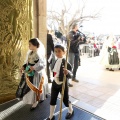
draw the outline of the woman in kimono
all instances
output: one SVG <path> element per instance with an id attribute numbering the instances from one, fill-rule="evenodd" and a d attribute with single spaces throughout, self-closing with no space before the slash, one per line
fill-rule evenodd
<path id="1" fill-rule="evenodd" d="M 101 58 L 100 62 L 104 67 L 110 71 L 115 71 L 113 70 L 118 69 L 119 65 L 119 61 L 117 57 L 118 57 L 116 53 L 115 57 L 113 56 L 113 52 L 117 53 L 117 51 L 115 47 L 115 39 L 114 35 L 111 34 L 109 37 L 108 36 L 104 43 L 100 54 Z M 115 58 L 114 60 L 112 59 Z"/>
<path id="2" fill-rule="evenodd" d="M 25 102 L 27 104 L 32 104 L 31 108 L 29 109 L 31 110 L 35 109 L 38 104 L 39 100 L 40 97 L 42 101 L 46 98 L 46 93 L 47 77 L 45 71 L 46 62 L 45 59 L 45 50 L 43 45 L 38 38 L 34 38 L 29 40 L 29 47 L 30 51 L 29 49 L 25 62 L 25 63 L 22 68 L 26 73 L 27 71 L 27 78 L 29 79 L 27 83 L 28 86 L 29 86 L 27 91 L 23 98 L 23 102 Z M 37 93 L 33 90 L 36 89 L 39 91 L 40 87 L 40 85 L 42 90 L 41 91 L 40 90 L 41 94 L 35 94 Z M 28 84 L 28 83 L 30 83 L 30 87 Z"/>

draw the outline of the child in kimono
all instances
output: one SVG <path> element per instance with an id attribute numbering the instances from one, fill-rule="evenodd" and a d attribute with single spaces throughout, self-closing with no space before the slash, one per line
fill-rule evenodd
<path id="1" fill-rule="evenodd" d="M 42 43 L 38 40 L 40 39 L 34 38 L 32 39 L 30 39 L 29 42 L 29 47 L 30 51 L 28 53 L 26 61 L 22 68 L 22 70 L 23 70 L 28 73 L 27 75 L 29 79 L 29 81 L 32 83 L 32 87 L 37 87 L 35 88 L 39 89 L 41 81 L 42 75 L 43 77 L 43 72 L 42 72 L 45 68 L 45 61 L 44 57 L 43 57 L 41 52 L 44 52 L 40 50 L 40 48 L 42 45 Z M 34 110 L 38 104 L 38 101 L 36 95 L 37 95 L 30 87 L 29 89 L 30 85 L 27 89 L 27 91 L 25 91 L 26 93 L 23 98 L 23 102 L 27 103 L 25 104 L 30 104 L 32 105 L 30 109 L 30 110 Z"/>
<path id="2" fill-rule="evenodd" d="M 54 75 L 54 79 L 52 83 L 51 93 L 50 108 L 50 113 L 49 118 L 46 119 L 49 120 L 54 120 L 55 118 L 54 113 L 56 105 L 57 99 L 59 92 L 61 93 L 62 91 L 62 86 L 63 82 L 64 74 L 66 75 L 66 80 L 64 93 L 63 102 L 66 107 L 68 107 L 68 113 L 67 113 L 65 118 L 68 119 L 70 119 L 73 115 L 74 113 L 71 102 L 69 101 L 68 86 L 68 79 L 72 77 L 72 72 L 71 74 L 72 68 L 71 66 L 68 62 L 67 65 L 67 69 L 64 68 L 65 64 L 65 60 L 64 56 L 65 52 L 65 47 L 62 45 L 56 45 L 54 48 L 55 56 L 56 54 L 57 59 L 54 65 L 53 70 Z"/>

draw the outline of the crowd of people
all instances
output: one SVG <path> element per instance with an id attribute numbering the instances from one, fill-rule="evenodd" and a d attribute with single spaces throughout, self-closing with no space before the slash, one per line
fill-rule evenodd
<path id="1" fill-rule="evenodd" d="M 23 78 L 26 79 L 26 83 L 24 88 L 22 97 L 21 97 L 26 104 L 31 104 L 31 106 L 30 110 L 34 110 L 37 106 L 39 102 L 43 102 L 47 97 L 47 83 L 52 83 L 51 91 L 50 110 L 50 114 L 47 119 L 48 120 L 54 120 L 55 118 L 54 113 L 56 105 L 57 98 L 59 93 L 61 93 L 64 80 L 64 74 L 66 77 L 63 102 L 68 109 L 68 114 L 67 112 L 65 119 L 69 119 L 73 116 L 74 112 L 71 102 L 69 100 L 69 87 L 72 87 L 71 80 L 75 82 L 79 82 L 79 81 L 76 77 L 76 73 L 81 61 L 80 56 L 80 52 L 82 52 L 83 48 L 81 50 L 81 45 L 83 44 L 87 44 L 89 48 L 89 55 L 91 55 L 90 51 L 92 46 L 94 50 L 94 56 L 98 56 L 100 52 L 100 63 L 105 66 L 105 68 L 111 70 L 109 71 L 113 71 L 116 69 L 120 69 L 119 58 L 120 60 L 120 39 L 117 40 L 119 41 L 115 41 L 115 39 L 113 35 L 111 35 L 105 38 L 101 51 L 97 45 L 94 41 L 87 40 L 86 36 L 78 30 L 78 26 L 75 22 L 72 26 L 72 30 L 68 33 L 67 37 L 68 37 L 70 41 L 70 45 L 67 64 L 67 68 L 65 68 L 66 54 L 66 49 L 68 49 L 68 42 L 65 35 L 63 35 L 58 31 L 47 31 L 47 59 L 46 61 L 45 54 L 45 50 L 44 46 L 41 41 L 37 38 L 30 39 L 29 42 L 29 50 L 26 57 L 25 63 L 22 67 L 21 70 L 22 74 L 26 75 L 27 76 Z M 47 65 L 47 75 L 45 70 Z M 19 91 L 18 89 L 17 92 Z"/>

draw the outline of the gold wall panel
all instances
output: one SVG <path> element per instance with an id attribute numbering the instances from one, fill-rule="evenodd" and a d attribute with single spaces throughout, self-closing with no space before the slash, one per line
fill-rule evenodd
<path id="1" fill-rule="evenodd" d="M 15 97 L 15 93 L 20 79 L 19 74 L 19 70 L 24 62 L 25 56 L 28 49 L 28 41 L 32 36 L 32 0 L 0 0 L 0 103 L 7 100 L 11 99 Z"/>

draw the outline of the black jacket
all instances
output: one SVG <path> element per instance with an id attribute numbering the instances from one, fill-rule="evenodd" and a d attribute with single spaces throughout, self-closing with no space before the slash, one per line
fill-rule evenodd
<path id="1" fill-rule="evenodd" d="M 52 50 L 54 53 L 54 46 L 52 36 L 49 34 L 47 34 L 47 55 L 50 55 L 51 53 Z"/>
<path id="2" fill-rule="evenodd" d="M 64 76 L 63 69 L 65 66 L 65 59 L 63 57 L 62 61 L 59 74 L 59 81 L 63 81 Z M 72 78 L 72 67 L 70 63 L 67 63 L 67 69 L 70 71 L 66 76 L 67 79 Z M 56 60 L 54 64 L 55 66 L 55 64 L 57 60 Z M 54 68 L 54 67 L 53 66 L 53 68 Z"/>
<path id="3" fill-rule="evenodd" d="M 77 33 L 73 31 L 71 31 L 69 32 L 70 46 L 70 52 L 77 53 L 79 53 L 79 46 L 80 44 L 84 44 L 86 41 L 86 39 L 82 40 L 81 41 L 81 37 L 82 37 L 80 33 L 77 32 Z"/>

